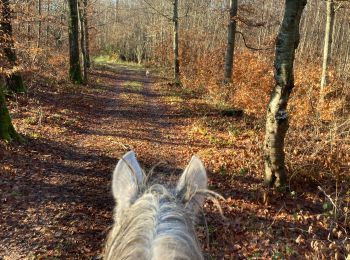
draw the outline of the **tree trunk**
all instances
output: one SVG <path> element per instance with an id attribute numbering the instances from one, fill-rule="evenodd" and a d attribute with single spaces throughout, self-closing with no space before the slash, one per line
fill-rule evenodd
<path id="1" fill-rule="evenodd" d="M 114 23 L 117 24 L 118 20 L 118 14 L 119 4 L 119 0 L 115 0 L 115 12 Z"/>
<path id="2" fill-rule="evenodd" d="M 10 142 L 14 140 L 21 140 L 20 136 L 17 133 L 11 121 L 11 116 L 10 118 L 9 112 L 7 108 L 2 86 L 0 84 L 0 139 L 5 141 Z"/>
<path id="3" fill-rule="evenodd" d="M 227 46 L 225 61 L 225 72 L 224 76 L 227 83 L 232 82 L 232 77 L 234 58 L 235 37 L 236 27 L 236 23 L 235 18 L 237 14 L 238 4 L 238 0 L 230 0 L 230 21 L 228 25 L 228 29 Z"/>
<path id="4" fill-rule="evenodd" d="M 180 75 L 179 52 L 179 48 L 178 29 L 178 0 L 174 0 L 173 3 L 173 45 L 174 65 L 174 80 L 176 84 L 179 84 L 180 82 Z"/>
<path id="5" fill-rule="evenodd" d="M 29 46 L 31 39 L 31 21 L 28 21 L 27 24 L 27 42 Z M 27 8 L 27 19 L 30 19 L 28 18 L 30 15 L 30 0 L 26 0 Z"/>
<path id="6" fill-rule="evenodd" d="M 84 29 L 85 43 L 85 47 L 86 63 L 86 67 L 89 68 L 90 68 L 91 64 L 90 59 L 90 55 L 89 40 L 89 36 L 88 19 L 88 0 L 83 0 L 84 12 Z"/>
<path id="7" fill-rule="evenodd" d="M 48 47 L 49 43 L 50 29 L 50 19 L 47 23 L 46 30 L 46 44 Z M 47 0 L 47 16 L 50 16 L 50 0 Z"/>
<path id="8" fill-rule="evenodd" d="M 288 126 L 288 115 L 286 110 L 289 97 L 294 86 L 293 63 L 294 65 L 295 50 L 298 46 L 300 37 L 299 32 L 299 26 L 302 13 L 307 1 L 305 0 L 285 0 L 285 11 L 283 21 L 278 34 L 276 42 L 275 61 L 275 86 L 272 92 L 267 111 L 266 130 L 264 148 L 265 176 L 265 183 L 272 186 L 284 188 L 286 184 L 286 172 L 285 165 L 284 142 Z"/>
<path id="9" fill-rule="evenodd" d="M 68 0 L 69 8 L 69 26 L 68 24 L 69 33 L 68 31 L 69 37 L 69 48 L 70 62 L 69 75 L 70 79 L 73 84 L 81 84 L 82 82 L 82 78 L 80 62 L 79 55 L 80 55 L 79 48 L 79 26 L 78 11 L 77 0 Z"/>
<path id="10" fill-rule="evenodd" d="M 323 63 L 320 90 L 320 98 L 319 103 L 322 104 L 324 100 L 324 89 L 327 84 L 328 78 L 327 73 L 328 75 L 328 66 L 331 60 L 332 45 L 333 31 L 334 19 L 335 15 L 334 4 L 334 0 L 327 0 L 326 4 L 327 6 L 327 16 L 325 32 L 324 45 Z"/>
<path id="11" fill-rule="evenodd" d="M 63 3 L 62 13 L 60 15 L 60 24 L 59 31 L 56 37 L 56 46 L 57 48 L 61 48 L 63 43 L 63 37 L 65 14 L 67 10 L 67 3 L 65 0 Z"/>
<path id="12" fill-rule="evenodd" d="M 39 16 L 38 27 L 37 44 L 37 47 L 40 48 L 41 44 L 41 38 L 42 24 L 42 20 L 41 22 L 42 16 L 41 18 L 42 12 L 42 7 L 41 0 L 38 0 L 37 5 L 38 3 L 38 12 Z"/>
<path id="13" fill-rule="evenodd" d="M 80 36 L 81 50 L 82 54 L 83 72 L 83 84 L 87 84 L 87 68 L 86 49 L 86 43 L 85 24 L 84 20 L 86 19 L 86 12 L 84 4 L 81 3 L 80 0 L 79 0 L 78 4 L 79 8 L 79 12 L 80 28 L 81 38 Z"/>
<path id="14" fill-rule="evenodd" d="M 1 11 L 0 34 L 0 42 L 3 47 L 3 51 L 8 62 L 11 67 L 15 67 L 17 64 L 17 58 L 14 46 L 13 36 L 12 35 L 11 12 L 9 0 L 1 0 Z M 23 83 L 22 77 L 19 72 L 12 72 L 6 76 L 6 83 L 7 87 L 11 92 L 16 93 L 22 93 L 27 91 Z"/>

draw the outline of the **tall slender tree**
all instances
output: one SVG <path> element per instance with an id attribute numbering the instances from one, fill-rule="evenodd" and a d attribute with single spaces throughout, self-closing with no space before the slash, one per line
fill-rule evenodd
<path id="1" fill-rule="evenodd" d="M 302 13 L 307 1 L 305 0 L 285 0 L 285 9 L 283 21 L 280 27 L 276 42 L 275 61 L 275 86 L 272 91 L 267 111 L 267 115 L 264 150 L 265 172 L 265 183 L 271 186 L 279 187 L 283 188 L 286 184 L 286 178 L 284 143 L 285 137 L 289 126 L 288 121 L 287 106 L 290 95 L 294 86 L 294 76 L 293 71 L 295 51 L 298 46 L 300 38 L 299 30 L 299 26 Z"/>
<path id="2" fill-rule="evenodd" d="M 324 47 L 322 72 L 320 90 L 320 98 L 319 103 L 322 104 L 324 99 L 324 89 L 327 84 L 328 78 L 327 73 L 328 75 L 328 68 L 331 58 L 332 44 L 334 21 L 335 13 L 334 0 L 327 0 L 326 2 L 327 10 L 326 12 L 327 14 L 325 32 L 324 43 Z"/>
<path id="3" fill-rule="evenodd" d="M 178 5 L 178 0 L 173 0 L 173 45 L 174 65 L 174 79 L 176 84 L 179 84 L 180 82 L 180 71 L 179 52 L 179 38 L 178 36 L 179 28 Z"/>
<path id="4" fill-rule="evenodd" d="M 68 0 L 69 12 L 69 26 L 68 24 L 69 44 L 70 65 L 69 72 L 69 77 L 72 83 L 77 84 L 81 84 L 83 80 L 82 77 L 80 62 L 79 55 L 80 55 L 79 48 L 79 26 L 78 9 L 78 5 L 77 0 Z"/>
<path id="5" fill-rule="evenodd" d="M 26 34 L 27 32 L 27 42 L 29 46 L 31 39 L 31 21 L 27 21 L 27 27 L 26 32 L 27 30 Z M 30 0 L 26 0 L 27 8 L 27 16 L 29 17 L 31 9 Z"/>
<path id="6" fill-rule="evenodd" d="M 23 80 L 21 74 L 14 68 L 18 65 L 17 62 L 17 56 L 15 50 L 12 30 L 11 17 L 11 13 L 10 4 L 9 0 L 0 0 L 1 7 L 1 11 L 0 32 L 0 41 L 3 53 L 7 60 L 7 63 L 10 65 L 12 72 L 7 73 L 6 78 L 6 83 L 7 87 L 11 92 L 16 93 L 22 93 L 27 91 L 24 85 Z"/>
<path id="7" fill-rule="evenodd" d="M 238 4 L 238 0 L 230 0 L 230 20 L 228 25 L 227 46 L 225 60 L 225 71 L 224 75 L 226 83 L 232 82 L 232 77 L 234 58 L 235 39 L 236 27 L 236 22 L 235 18 L 237 15 Z"/>
<path id="8" fill-rule="evenodd" d="M 41 40 L 42 24 L 42 2 L 43 1 L 39 0 L 37 2 L 38 13 L 39 17 L 38 24 L 37 41 L 37 47 L 40 48 L 41 46 Z"/>
<path id="9" fill-rule="evenodd" d="M 50 44 L 49 43 L 50 26 L 50 23 L 47 23 L 46 30 L 46 45 Z M 47 0 L 47 16 L 50 16 L 51 10 L 51 1 L 49 0 Z"/>
<path id="10" fill-rule="evenodd" d="M 119 0 L 115 0 L 115 14 L 113 15 L 115 15 L 114 19 L 114 23 L 117 23 L 118 21 L 118 14 L 119 4 Z"/>
<path id="11" fill-rule="evenodd" d="M 91 64 L 90 59 L 90 42 L 89 35 L 88 18 L 88 0 L 83 0 L 84 12 L 85 12 L 84 25 L 84 29 L 85 29 L 84 33 L 85 39 L 84 37 L 85 45 L 86 65 L 87 68 L 90 68 Z"/>
<path id="12" fill-rule="evenodd" d="M 81 35 L 80 39 L 82 56 L 83 74 L 83 84 L 86 84 L 88 75 L 87 74 L 87 67 L 88 69 L 87 62 L 87 55 L 86 40 L 86 36 L 85 19 L 87 19 L 86 15 L 86 11 L 85 6 L 82 0 L 80 0 L 78 1 L 79 11 L 80 31 Z"/>

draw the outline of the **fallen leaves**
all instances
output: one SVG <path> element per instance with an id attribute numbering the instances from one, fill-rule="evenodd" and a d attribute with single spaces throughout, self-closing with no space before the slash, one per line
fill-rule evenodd
<path id="1" fill-rule="evenodd" d="M 173 179 L 186 164 L 192 154 L 197 153 L 204 161 L 208 170 L 210 188 L 224 196 L 226 200 L 220 202 L 225 218 L 221 217 L 219 210 L 210 202 L 205 203 L 205 215 L 208 225 L 208 230 L 201 225 L 198 231 L 206 256 L 216 259 L 227 259 L 248 258 L 259 259 L 327 256 L 340 257 L 349 249 L 341 243 L 349 232 L 349 227 L 338 227 L 333 231 L 332 218 L 322 207 L 324 200 L 307 185 L 296 186 L 290 194 L 282 195 L 275 191 L 262 192 L 263 166 L 261 148 L 264 133 L 260 120 L 246 115 L 242 117 L 226 117 L 202 100 L 188 96 L 188 93 L 178 93 L 160 84 L 145 84 L 141 90 L 122 87 L 120 78 L 126 68 L 113 70 L 94 70 L 90 89 L 81 88 L 73 89 L 69 86 L 38 86 L 36 93 L 29 95 L 29 101 L 21 100 L 15 121 L 21 132 L 27 134 L 28 143 L 14 147 L 1 145 L 0 184 L 1 207 L 0 228 L 0 251 L 10 254 L 15 252 L 22 256 L 32 252 L 35 259 L 60 258 L 87 258 L 99 257 L 108 228 L 112 222 L 113 201 L 109 186 L 110 176 L 119 156 L 129 149 L 135 149 L 147 170 L 161 161 L 166 163 L 156 171 L 158 180 L 164 182 Z M 145 76 L 133 71 L 128 71 L 128 82 L 139 82 Z M 291 153 L 296 157 L 303 153 L 297 146 Z M 209 234 L 210 243 L 206 246 L 207 230 Z M 327 241 L 331 225 L 331 236 L 332 242 Z M 343 212 L 348 213 L 348 208 L 345 204 Z"/>

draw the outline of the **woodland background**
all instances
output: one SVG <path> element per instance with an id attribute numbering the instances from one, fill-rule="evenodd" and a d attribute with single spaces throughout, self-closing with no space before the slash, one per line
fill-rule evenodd
<path id="1" fill-rule="evenodd" d="M 283 15 L 283 1 L 240 1 L 237 20 L 237 31 L 233 83 L 226 91 L 222 90 L 223 67 L 227 33 L 228 9 L 228 1 L 179 1 L 179 42 L 181 73 L 181 82 L 184 88 L 202 95 L 216 106 L 225 106 L 222 96 L 229 97 L 227 104 L 244 110 L 246 114 L 256 117 L 258 128 L 263 123 L 266 107 L 273 82 L 274 41 Z M 332 178 L 346 172 L 344 168 L 349 162 L 348 145 L 349 123 L 349 91 L 348 82 L 350 70 L 348 33 L 350 29 L 348 4 L 344 0 L 337 5 L 334 26 L 334 32 L 330 67 L 328 72 L 330 80 L 323 94 L 326 98 L 319 115 L 317 106 L 321 94 L 319 86 L 321 72 L 326 14 L 324 1 L 310 0 L 307 5 L 303 15 L 300 29 L 301 41 L 297 50 L 295 80 L 296 84 L 289 107 L 292 116 L 291 129 L 286 146 L 290 168 L 297 161 L 303 161 L 305 165 L 312 165 L 306 169 L 296 169 L 305 178 L 321 178 L 326 175 Z M 135 1 L 88 1 L 88 15 L 90 51 L 92 55 L 105 54 L 114 59 L 143 63 L 147 66 L 158 67 L 165 74 L 169 72 L 172 66 L 172 1 Z M 29 1 L 13 1 L 12 6 L 14 12 L 13 27 L 19 70 L 25 75 L 29 74 L 27 84 L 30 89 L 36 79 L 46 77 L 57 81 L 64 80 L 66 71 L 58 69 L 67 66 L 68 32 L 67 2 L 47 0 Z M 245 45 L 255 48 L 260 50 L 253 50 Z"/>
<path id="2" fill-rule="evenodd" d="M 239 172 L 243 175 L 253 172 L 259 176 L 263 175 L 261 160 L 266 109 L 274 82 L 274 56 L 275 40 L 283 17 L 284 1 L 262 0 L 238 1 L 238 14 L 235 18 L 237 26 L 233 72 L 233 81 L 223 87 L 225 53 L 227 41 L 227 26 L 229 19 L 229 0 L 201 0 L 179 1 L 179 54 L 181 87 L 167 80 L 171 74 L 173 58 L 173 0 L 87 0 L 86 4 L 89 39 L 89 49 L 92 65 L 99 62 L 128 64 L 133 63 L 142 64 L 150 74 L 162 78 L 166 86 L 186 97 L 200 99 L 209 109 L 198 107 L 202 117 L 191 125 L 188 134 L 208 141 L 215 148 L 199 151 L 211 172 L 219 174 L 230 172 Z M 289 196 L 293 197 L 298 187 L 308 187 L 316 197 L 322 197 L 324 210 L 330 214 L 324 221 L 326 228 L 335 237 L 322 240 L 309 237 L 313 257 L 345 257 L 350 251 L 348 242 L 349 222 L 348 218 L 350 171 L 350 58 L 350 4 L 346 1 L 336 1 L 332 49 L 328 73 L 329 81 L 322 93 L 320 87 L 326 20 L 326 1 L 309 0 L 303 14 L 300 29 L 301 38 L 295 61 L 295 86 L 289 102 L 290 125 L 285 144 L 287 170 L 289 174 Z M 1 73 L 5 75 L 12 72 L 21 73 L 29 93 L 9 96 L 7 102 L 15 126 L 19 133 L 35 138 L 35 134 L 25 124 L 39 124 L 37 120 L 30 122 L 34 115 L 42 114 L 40 106 L 22 107 L 27 96 L 42 90 L 50 92 L 53 86 L 77 87 L 68 82 L 68 26 L 69 22 L 67 1 L 49 0 L 11 1 L 13 37 L 17 58 L 15 66 L 4 59 L 3 52 L 0 57 Z M 243 125 L 249 125 L 249 131 L 232 125 L 226 114 L 244 112 Z M 250 140 L 243 154 L 236 154 L 228 147 L 243 137 Z M 269 203 L 265 196 L 278 197 L 274 191 L 265 191 L 263 203 Z M 88 71 L 86 88 L 89 88 L 89 73 L 93 71 L 93 66 Z M 322 245 L 315 246 L 311 242 L 323 240 Z M 6 172 L 6 162 L 0 168 Z M 321 96 L 325 100 L 320 104 Z"/>

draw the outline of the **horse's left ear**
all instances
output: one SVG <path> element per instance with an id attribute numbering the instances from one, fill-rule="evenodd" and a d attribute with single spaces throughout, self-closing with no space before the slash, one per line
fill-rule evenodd
<path id="1" fill-rule="evenodd" d="M 143 173 L 139 164 L 133 151 L 129 151 L 131 152 L 126 153 L 118 163 L 113 173 L 112 184 L 112 192 L 117 204 L 117 210 L 124 208 L 129 206 L 131 202 L 135 198 L 139 191 L 139 187 L 142 183 L 143 177 Z"/>
<path id="2" fill-rule="evenodd" d="M 200 208 L 203 204 L 205 197 L 203 193 L 207 188 L 208 179 L 205 168 L 201 160 L 197 157 L 193 156 L 190 162 L 184 171 L 177 185 L 176 189 L 177 195 L 181 197 L 182 201 L 189 207 L 197 213 Z"/>

